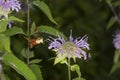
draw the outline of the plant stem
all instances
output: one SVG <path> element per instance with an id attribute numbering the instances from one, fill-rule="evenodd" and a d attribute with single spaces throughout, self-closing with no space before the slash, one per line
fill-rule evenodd
<path id="1" fill-rule="evenodd" d="M 27 35 L 29 40 L 30 38 L 30 20 L 29 22 L 30 15 L 29 2 L 29 0 L 27 0 Z M 26 52 L 27 58 L 27 65 L 29 65 L 29 56 L 30 52 L 29 43 L 28 41 L 27 54 Z"/>
<path id="2" fill-rule="evenodd" d="M 68 80 L 71 80 L 71 69 L 70 58 L 68 58 Z"/>
<path id="3" fill-rule="evenodd" d="M 115 11 L 111 2 L 109 1 L 107 2 L 115 18 L 115 19 L 118 23 L 119 25 L 120 23 L 120 18 L 119 17 Z"/>

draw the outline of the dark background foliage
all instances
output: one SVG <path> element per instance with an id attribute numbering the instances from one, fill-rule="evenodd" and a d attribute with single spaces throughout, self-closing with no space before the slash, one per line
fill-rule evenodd
<path id="1" fill-rule="evenodd" d="M 31 4 L 30 18 L 31 24 L 34 20 L 35 21 L 37 26 L 41 25 L 49 25 L 65 34 L 67 36 L 69 36 L 71 29 L 73 32 L 73 37 L 75 38 L 79 36 L 84 36 L 86 33 L 89 37 L 89 39 L 88 41 L 90 45 L 90 49 L 89 53 L 91 54 L 91 58 L 87 61 L 82 61 L 84 60 L 77 59 L 77 63 L 79 64 L 81 69 L 82 77 L 86 78 L 86 80 L 118 80 L 120 79 L 119 72 L 120 74 L 119 70 L 114 73 L 115 74 L 109 75 L 109 73 L 113 64 L 113 58 L 115 49 L 112 41 L 113 39 L 113 35 L 115 31 L 115 30 L 119 29 L 119 25 L 117 23 L 112 26 L 111 28 L 107 29 L 106 27 L 108 24 L 109 19 L 113 16 L 113 14 L 107 3 L 104 0 L 100 2 L 99 0 L 45 0 L 45 1 L 48 5 L 50 8 L 54 18 L 58 24 L 56 25 L 50 22 L 47 18 L 42 11 L 41 11 L 36 7 Z M 40 64 L 44 80 L 67 80 L 67 69 L 66 65 L 62 64 L 53 65 L 54 60 L 50 58 L 55 57 L 55 53 L 49 50 L 48 49 L 47 47 L 48 45 L 46 41 L 44 44 L 40 44 L 36 46 L 32 49 L 35 53 L 35 58 L 39 58 L 43 60 L 42 61 Z M 21 35 L 17 35 L 12 37 L 11 38 L 12 45 L 11 46 L 16 56 L 25 61 L 26 62 L 21 56 L 21 54 L 17 54 L 28 44 L 26 44 L 26 40 L 21 37 Z M 21 18 L 26 19 L 25 15 L 27 14 L 22 12 L 25 10 L 25 4 L 24 4 L 22 5 L 24 9 L 21 11 L 22 15 L 20 16 L 16 15 Z M 19 24 L 24 30 L 26 29 L 25 26 L 27 25 L 23 25 Z M 73 73 L 72 77 L 75 77 L 76 75 L 77 74 L 73 72 L 72 75 Z M 117 13 L 119 9 L 117 6 L 115 9 Z M 45 37 L 49 35 L 45 34 L 42 36 Z M 20 46 L 15 46 L 18 45 Z"/>

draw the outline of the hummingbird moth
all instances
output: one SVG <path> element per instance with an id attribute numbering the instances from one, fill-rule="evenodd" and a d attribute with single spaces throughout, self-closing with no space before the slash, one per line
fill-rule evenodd
<path id="1" fill-rule="evenodd" d="M 38 37 L 36 38 L 30 39 L 26 37 L 24 38 L 27 39 L 29 43 L 30 48 L 32 48 L 41 43 L 43 43 L 43 38 Z"/>

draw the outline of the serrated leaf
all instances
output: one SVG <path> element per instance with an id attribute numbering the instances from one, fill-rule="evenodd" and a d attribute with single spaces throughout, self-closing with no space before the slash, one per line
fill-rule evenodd
<path id="1" fill-rule="evenodd" d="M 25 22 L 25 21 L 14 16 L 10 16 L 8 19 L 8 21 L 16 21 L 21 22 Z"/>
<path id="2" fill-rule="evenodd" d="M 31 28 L 31 34 L 33 34 L 35 32 L 36 26 L 35 22 L 33 22 Z"/>
<path id="3" fill-rule="evenodd" d="M 5 34 L 0 34 L 0 42 L 4 47 L 6 51 L 11 52 L 10 47 L 10 38 L 4 35 Z"/>
<path id="4" fill-rule="evenodd" d="M 57 24 L 55 20 L 53 18 L 50 10 L 46 3 L 43 1 L 34 1 L 33 4 L 41 9 L 49 19 L 50 21 L 56 24 Z"/>
<path id="5" fill-rule="evenodd" d="M 111 70 L 109 74 L 111 75 L 113 73 L 120 68 L 120 62 L 118 62 L 113 65 Z"/>
<path id="6" fill-rule="evenodd" d="M 35 60 L 31 60 L 30 63 L 31 64 L 39 63 L 43 60 L 39 59 L 33 59 Z"/>
<path id="7" fill-rule="evenodd" d="M 116 21 L 114 17 L 113 17 L 108 21 L 107 26 L 106 28 L 109 29 Z"/>
<path id="8" fill-rule="evenodd" d="M 5 31 L 7 28 L 7 23 L 9 23 L 5 20 L 0 20 L 0 33 Z"/>
<path id="9" fill-rule="evenodd" d="M 30 65 L 31 70 L 33 71 L 37 78 L 37 80 L 43 80 L 40 68 L 38 65 L 34 64 Z"/>
<path id="10" fill-rule="evenodd" d="M 65 35 L 64 35 L 59 31 L 49 26 L 43 25 L 42 25 L 37 28 L 38 30 L 38 32 L 42 32 L 53 35 L 57 37 L 59 36 L 57 35 L 62 36 L 66 39 L 67 39 Z"/>
<path id="11" fill-rule="evenodd" d="M 18 34 L 25 34 L 22 29 L 17 27 L 13 27 L 13 28 L 8 29 L 3 33 L 7 36 L 12 36 Z"/>
<path id="12" fill-rule="evenodd" d="M 2 61 L 7 65 L 16 70 L 17 72 L 23 76 L 28 80 L 37 80 L 36 77 L 29 67 L 24 63 L 16 57 L 11 53 L 8 53 L 4 55 Z"/>

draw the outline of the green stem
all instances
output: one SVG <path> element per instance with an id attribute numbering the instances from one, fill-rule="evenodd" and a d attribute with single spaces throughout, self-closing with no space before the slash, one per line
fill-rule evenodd
<path id="1" fill-rule="evenodd" d="M 29 4 L 29 0 L 27 0 L 27 35 L 29 40 L 30 38 L 30 20 L 29 22 L 30 17 L 30 13 Z M 29 43 L 28 41 L 27 54 L 26 52 L 27 58 L 27 65 L 29 65 L 29 58 L 30 54 L 29 56 L 30 52 Z"/>
<path id="2" fill-rule="evenodd" d="M 70 58 L 68 58 L 68 80 L 71 80 L 71 69 Z"/>
<path id="3" fill-rule="evenodd" d="M 107 2 L 112 12 L 115 17 L 115 18 L 118 23 L 119 25 L 120 23 L 120 19 L 116 12 L 115 11 L 111 2 L 109 1 Z"/>
<path id="4" fill-rule="evenodd" d="M 30 36 L 30 20 L 29 22 L 30 17 L 30 13 L 29 4 L 29 0 L 27 0 L 27 34 L 29 38 Z"/>
<path id="5" fill-rule="evenodd" d="M 27 50 L 27 54 L 26 52 L 27 58 L 27 64 L 29 67 L 29 58 L 30 54 L 29 56 L 30 50 L 28 45 Z"/>

